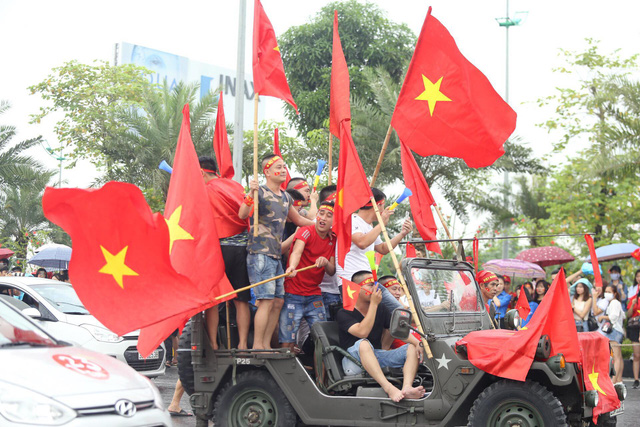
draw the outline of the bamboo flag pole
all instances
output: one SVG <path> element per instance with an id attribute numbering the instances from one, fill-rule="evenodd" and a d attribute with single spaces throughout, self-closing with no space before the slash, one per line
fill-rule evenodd
<path id="1" fill-rule="evenodd" d="M 377 219 L 382 231 L 384 239 L 391 255 L 393 263 L 396 269 L 396 273 L 406 295 L 413 320 L 415 323 L 419 332 L 424 334 L 424 331 L 416 310 L 414 303 L 410 294 L 399 264 L 386 228 L 382 219 L 381 215 L 374 197 L 372 197 L 371 200 Z M 432 358 L 433 356 L 428 343 L 424 337 L 421 337 L 421 341 L 423 345 L 428 358 Z"/>
<path id="2" fill-rule="evenodd" d="M 434 204 L 434 207 L 438 215 L 447 235 L 449 239 L 453 239 L 452 235 L 450 231 L 438 206 Z M 454 241 L 451 241 L 452 244 L 454 248 L 454 250 L 457 254 L 457 246 Z"/>
<path id="3" fill-rule="evenodd" d="M 374 187 L 378 175 L 381 167 L 382 162 L 386 152 L 392 131 L 392 125 L 390 124 L 381 150 L 373 176 L 370 183 L 370 187 Z"/>
<path id="4" fill-rule="evenodd" d="M 215 297 L 215 300 L 219 300 L 228 296 L 250 289 L 255 287 L 269 282 L 275 280 L 285 277 L 289 276 L 293 273 L 283 273 L 285 274 L 278 275 L 273 277 L 239 289 L 237 289 L 231 292 L 226 293 L 226 294 Z M 312 268 L 319 268 L 314 264 L 309 266 L 298 269 L 293 272 L 297 273 L 302 272 L 308 270 Z"/>
<path id="5" fill-rule="evenodd" d="M 227 349 L 231 349 L 230 325 L 229 302 L 225 301 L 226 322 L 227 343 Z"/>
<path id="6" fill-rule="evenodd" d="M 328 185 L 332 185 L 332 152 L 333 140 L 333 136 L 330 132 L 329 134 L 329 138 L 328 159 Z"/>
<path id="7" fill-rule="evenodd" d="M 254 102 L 254 132 L 253 167 L 253 178 L 257 183 L 258 179 L 258 117 L 259 95 L 258 93 L 255 93 Z M 259 221 L 258 215 L 259 209 L 259 190 L 254 192 L 253 198 L 254 200 L 253 229 L 254 238 L 258 236 Z"/>

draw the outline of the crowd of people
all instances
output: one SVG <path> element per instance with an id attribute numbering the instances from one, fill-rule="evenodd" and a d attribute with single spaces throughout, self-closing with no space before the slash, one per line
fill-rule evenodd
<path id="1" fill-rule="evenodd" d="M 47 278 L 55 280 L 67 282 L 69 281 L 68 272 L 67 270 L 49 272 L 44 268 L 41 267 L 31 273 L 25 273 L 20 265 L 15 265 L 10 268 L 9 260 L 5 258 L 0 260 L 0 277 L 5 276 L 25 276 L 43 278 Z"/>

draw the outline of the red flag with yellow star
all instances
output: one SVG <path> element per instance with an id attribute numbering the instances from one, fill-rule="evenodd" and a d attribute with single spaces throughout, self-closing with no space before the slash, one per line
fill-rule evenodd
<path id="1" fill-rule="evenodd" d="M 435 201 L 431 193 L 425 178 L 408 146 L 401 141 L 401 163 L 405 186 L 411 190 L 412 194 L 409 198 L 410 206 L 412 215 L 419 233 L 424 240 L 437 240 L 437 227 L 431 210 L 431 206 L 435 206 Z M 426 243 L 427 250 L 442 254 L 439 243 L 437 242 Z"/>
<path id="2" fill-rule="evenodd" d="M 332 62 L 330 89 L 330 131 L 335 137 L 340 138 L 340 131 L 339 126 L 342 121 L 346 120 L 351 121 L 349 93 L 350 93 L 350 87 L 348 67 L 344 55 L 338 31 L 338 14 L 336 9 L 334 12 L 333 35 Z M 348 123 L 349 129 L 350 131 L 350 123 Z"/>
<path id="3" fill-rule="evenodd" d="M 581 362 L 585 386 L 586 390 L 597 390 L 598 394 L 598 404 L 593 410 L 593 421 L 597 424 L 599 415 L 610 412 L 620 407 L 620 402 L 609 374 L 610 352 L 608 339 L 596 331 L 597 332 L 587 332 L 578 334 L 582 357 Z"/>
<path id="4" fill-rule="evenodd" d="M 343 268 L 346 255 L 351 248 L 352 214 L 368 203 L 373 196 L 368 182 L 351 136 L 348 119 L 340 123 L 340 145 L 338 175 L 336 193 L 337 191 L 333 229 L 337 237 L 337 261 Z"/>
<path id="5" fill-rule="evenodd" d="M 352 311 L 355 307 L 360 291 L 361 286 L 355 283 L 344 278 L 342 278 L 343 306 L 344 310 Z"/>
<path id="6" fill-rule="evenodd" d="M 198 305 L 202 302 L 188 278 L 177 273 L 171 264 L 169 256 L 169 234 L 165 220 L 160 214 L 153 214 L 139 188 L 129 183 L 109 182 L 99 189 L 46 188 L 42 201 L 44 214 L 47 218 L 61 227 L 70 235 L 73 241 L 73 252 L 69 267 L 70 280 L 84 305 L 101 323 L 117 334 L 121 335 L 163 320 L 173 313 L 182 312 L 186 307 Z"/>
<path id="7" fill-rule="evenodd" d="M 562 268 L 526 327 L 518 331 L 498 330 L 486 330 L 471 332 L 455 344 L 466 347 L 468 358 L 473 365 L 495 376 L 521 381 L 525 380 L 534 358 L 539 340 L 542 335 L 547 335 L 551 343 L 551 357 L 562 352 L 567 362 L 579 363 L 581 359 L 579 342 L 571 308 L 564 270 Z M 509 346 L 503 345 L 508 340 Z"/>
<path id="8" fill-rule="evenodd" d="M 228 138 L 224 113 L 223 102 L 223 93 L 220 91 L 213 142 L 213 146 L 218 166 L 219 172 L 221 177 L 226 178 L 233 179 L 235 172 L 234 173 L 233 163 Z"/>
<path id="9" fill-rule="evenodd" d="M 275 35 L 273 27 L 262 6 L 260 0 L 255 0 L 254 9 L 253 50 L 253 67 L 254 91 L 260 95 L 266 96 L 270 96 L 282 99 L 294 107 L 297 113 L 298 111 L 297 106 L 294 101 L 287 81 L 280 51 Z"/>
<path id="10" fill-rule="evenodd" d="M 463 159 L 468 166 L 474 168 L 490 166 L 504 153 L 503 144 L 514 131 L 516 123 L 516 114 L 511 108 L 496 92 L 487 78 L 461 54 L 453 38 L 446 29 L 431 13 L 429 9 L 392 117 L 392 124 L 400 139 L 421 156 L 438 155 Z"/>
<path id="11" fill-rule="evenodd" d="M 204 310 L 221 302 L 235 297 L 235 295 L 217 301 L 214 297 L 233 291 L 232 287 L 226 276 L 214 215 L 200 170 L 199 162 L 190 133 L 189 105 L 183 107 L 183 120 L 178 140 L 164 214 L 170 233 L 170 256 L 173 267 L 192 281 L 206 302 L 197 307 L 185 307 L 173 317 L 149 328 L 142 329 L 138 344 L 139 351 L 154 348 L 176 329 L 181 329 L 191 315 Z"/>

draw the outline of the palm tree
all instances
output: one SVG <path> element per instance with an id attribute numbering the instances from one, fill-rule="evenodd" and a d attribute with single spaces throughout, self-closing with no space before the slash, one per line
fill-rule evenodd
<path id="1" fill-rule="evenodd" d="M 152 87 L 146 91 L 141 108 L 123 110 L 120 115 L 120 119 L 129 129 L 124 138 L 112 141 L 105 145 L 105 152 L 112 161 L 104 176 L 99 179 L 100 183 L 111 180 L 126 181 L 137 185 L 145 190 L 151 190 L 157 195 L 166 194 L 170 176 L 157 168 L 162 159 L 172 164 L 182 119 L 182 110 L 185 104 L 190 104 L 191 133 L 196 149 L 200 155 L 213 155 L 213 147 L 214 115 L 216 111 L 217 99 L 212 92 L 197 100 L 198 84 L 178 83 L 172 90 L 166 82 L 160 87 Z"/>
<path id="2" fill-rule="evenodd" d="M 27 169 L 24 176 L 30 184 L 26 186 L 9 186 L 4 193 L 0 195 L 0 211 L 4 212 L 0 220 L 0 238 L 6 242 L 11 242 L 15 250 L 17 259 L 25 259 L 30 236 L 35 232 L 48 229 L 52 226 L 43 214 L 41 201 L 44 188 L 56 172 Z"/>
<path id="3" fill-rule="evenodd" d="M 16 127 L 7 125 L 0 125 L 0 193 L 6 191 L 11 188 L 19 186 L 29 185 L 31 182 L 28 178 L 33 169 L 41 169 L 42 165 L 31 157 L 23 154 L 24 152 L 42 141 L 41 136 L 16 143 L 12 145 L 12 140 L 16 133 Z M 6 101 L 0 101 L 0 115 L 6 112 L 10 108 L 10 104 Z"/>

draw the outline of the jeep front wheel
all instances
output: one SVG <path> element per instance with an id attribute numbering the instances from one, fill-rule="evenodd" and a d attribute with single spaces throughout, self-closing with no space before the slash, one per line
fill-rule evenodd
<path id="1" fill-rule="evenodd" d="M 244 427 L 288 427 L 296 425 L 297 415 L 287 398 L 268 372 L 261 370 L 251 370 L 237 374 L 235 386 L 230 380 L 218 394 L 214 407 L 213 421 L 215 426 Z"/>
<path id="2" fill-rule="evenodd" d="M 523 427 L 567 426 L 566 415 L 560 401 L 548 390 L 537 382 L 519 382 L 503 380 L 493 384 L 483 391 L 475 401 L 471 410 L 468 421 L 468 426 L 477 427 L 493 426 L 498 427 L 518 426 Z"/>

